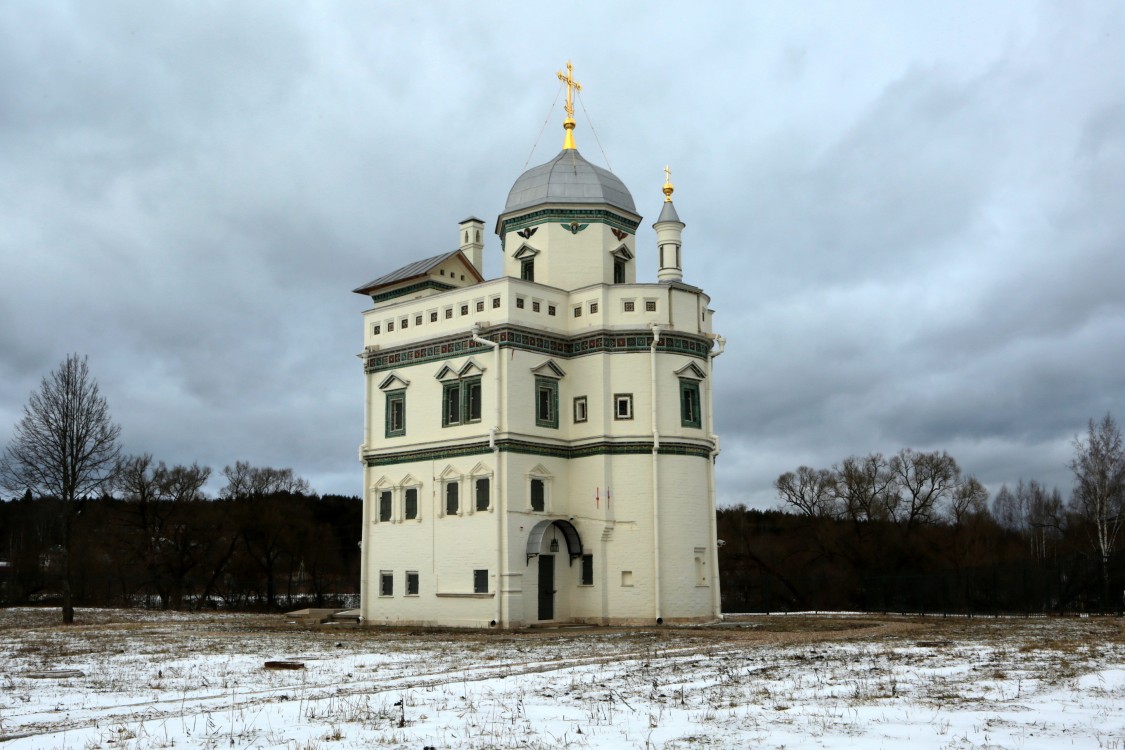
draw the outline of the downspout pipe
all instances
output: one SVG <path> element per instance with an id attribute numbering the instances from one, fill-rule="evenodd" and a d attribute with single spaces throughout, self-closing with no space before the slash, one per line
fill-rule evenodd
<path id="1" fill-rule="evenodd" d="M 714 430 L 713 394 L 714 390 L 713 364 L 715 359 L 725 351 L 725 338 L 720 335 L 715 337 L 719 349 L 709 355 L 708 362 L 708 388 L 707 423 L 711 432 L 710 438 L 713 442 L 713 448 L 710 455 L 711 466 L 708 467 L 710 528 L 712 568 L 712 599 L 713 617 L 717 620 L 722 620 L 720 583 L 718 559 L 716 492 L 714 472 L 714 463 L 721 450 L 719 437 Z"/>
<path id="2" fill-rule="evenodd" d="M 650 350 L 651 399 L 651 426 L 653 438 L 652 459 L 652 508 L 654 575 L 654 613 L 657 624 L 662 624 L 661 589 L 660 533 L 659 516 L 659 457 L 660 439 L 658 427 L 657 358 L 657 348 L 661 334 L 660 324 L 652 324 L 653 340 Z"/>
<path id="3" fill-rule="evenodd" d="M 503 592 L 507 574 L 505 549 L 506 503 L 501 503 L 501 487 L 505 484 L 500 467 L 500 453 L 496 438 L 499 430 L 501 395 L 501 373 L 500 344 L 481 337 L 482 327 L 476 323 L 471 330 L 472 340 L 481 345 L 488 346 L 493 349 L 495 371 L 494 376 L 494 419 L 489 431 L 489 447 L 493 454 L 495 485 L 494 491 L 499 517 L 497 525 L 497 569 L 498 573 L 496 597 L 496 627 L 504 627 L 503 610 Z"/>

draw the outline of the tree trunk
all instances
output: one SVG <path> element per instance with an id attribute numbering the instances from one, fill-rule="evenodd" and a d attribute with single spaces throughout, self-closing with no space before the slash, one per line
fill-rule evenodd
<path id="1" fill-rule="evenodd" d="M 62 621 L 64 625 L 74 624 L 74 610 L 72 601 L 70 556 L 71 546 L 71 528 L 72 524 L 70 510 L 68 506 L 64 511 L 65 518 L 64 523 L 64 535 L 62 555 L 63 561 L 62 590 Z"/>

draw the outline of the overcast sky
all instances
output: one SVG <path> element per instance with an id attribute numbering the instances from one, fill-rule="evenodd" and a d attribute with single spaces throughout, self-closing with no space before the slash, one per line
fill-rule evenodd
<path id="1" fill-rule="evenodd" d="M 86 354 L 130 452 L 148 452 L 169 463 L 200 462 L 218 471 L 235 460 L 294 469 L 322 493 L 361 493 L 362 313 L 370 301 L 349 290 L 403 264 L 457 247 L 457 221 L 476 214 L 490 229 L 519 173 L 556 155 L 562 142 L 558 71 L 569 58 L 583 87 L 576 136 L 581 154 L 623 178 L 644 217 L 638 237 L 640 281 L 655 281 L 654 232 L 665 163 L 671 165 L 684 232 L 685 280 L 708 291 L 728 350 L 716 363 L 719 503 L 774 507 L 773 479 L 802 464 L 826 468 L 855 453 L 944 449 L 991 488 L 1032 477 L 1069 493 L 1072 440 L 1093 416 L 1125 414 L 1125 5 L 1106 2 L 555 3 L 427 2 L 52 2 L 9 0 L 0 4 L 0 442 L 5 445 L 31 391 L 70 352 Z M 500 273 L 499 241 L 488 234 L 485 276 Z"/>

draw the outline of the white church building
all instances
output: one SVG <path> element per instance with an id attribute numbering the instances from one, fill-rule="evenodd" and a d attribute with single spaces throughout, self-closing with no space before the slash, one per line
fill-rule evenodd
<path id="1" fill-rule="evenodd" d="M 374 303 L 364 314 L 365 422 L 360 457 L 364 467 L 361 612 L 366 624 L 516 628 L 545 623 L 642 624 L 709 622 L 721 615 L 716 542 L 714 462 L 720 444 L 713 428 L 713 363 L 724 341 L 713 333 L 709 296 L 683 280 L 682 229 L 666 178 L 653 249 L 639 252 L 634 237 L 642 219 L 626 186 L 614 174 L 585 160 L 574 145 L 573 78 L 568 74 L 564 148 L 556 157 L 519 175 L 495 224 L 503 258 L 500 278 L 483 278 L 483 221 L 469 217 L 458 226 L 459 248 L 400 268 L 356 289 Z M 637 259 L 654 256 L 656 283 L 637 283 Z"/>

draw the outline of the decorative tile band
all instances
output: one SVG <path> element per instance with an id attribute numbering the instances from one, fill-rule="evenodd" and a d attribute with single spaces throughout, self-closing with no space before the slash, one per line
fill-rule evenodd
<path id="1" fill-rule="evenodd" d="M 525 440 L 503 439 L 496 442 L 501 452 L 572 459 L 601 455 L 651 455 L 653 441 L 611 442 L 600 442 L 571 447 L 555 444 L 538 443 Z M 398 464 L 420 461 L 435 461 L 491 453 L 487 440 L 459 445 L 419 450 L 366 454 L 365 464 L 370 467 Z M 679 443 L 663 440 L 658 451 L 660 455 L 679 455 L 710 459 L 711 448 L 697 444 Z"/>
<path id="2" fill-rule="evenodd" d="M 549 335 L 514 326 L 499 326 L 481 335 L 485 338 L 499 343 L 501 347 L 548 354 L 562 359 L 598 353 L 639 352 L 648 351 L 652 343 L 652 334 L 644 331 L 601 331 L 572 338 Z M 365 373 L 370 374 L 392 368 L 445 360 L 488 348 L 472 340 L 467 333 L 426 343 L 378 351 L 367 354 L 364 365 Z M 705 360 L 713 345 L 707 338 L 664 331 L 657 346 L 657 352 L 680 354 Z"/>
<path id="3" fill-rule="evenodd" d="M 569 227 L 572 222 L 591 222 L 602 223 L 620 230 L 624 230 L 635 235 L 639 222 L 606 210 L 578 209 L 565 209 L 551 208 L 520 215 L 503 221 L 500 228 L 500 235 L 502 239 L 508 232 L 555 221 L 565 224 Z"/>
<path id="4" fill-rule="evenodd" d="M 397 298 L 398 297 L 429 289 L 435 289 L 441 291 L 445 291 L 455 289 L 455 286 L 436 281 L 431 279 L 423 281 L 403 287 L 371 296 L 373 303 L 377 303 Z"/>

